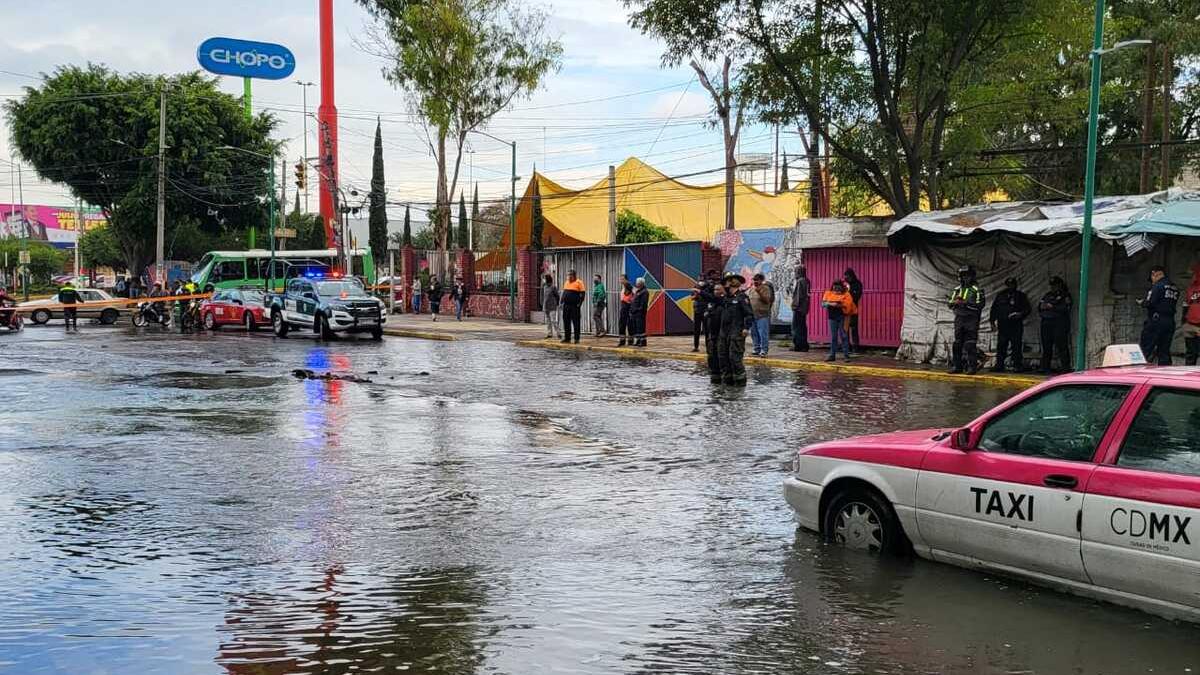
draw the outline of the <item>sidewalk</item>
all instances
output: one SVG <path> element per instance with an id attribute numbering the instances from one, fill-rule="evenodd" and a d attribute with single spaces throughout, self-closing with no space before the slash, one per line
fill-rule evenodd
<path id="1" fill-rule="evenodd" d="M 385 333 L 392 336 L 437 340 L 502 340 L 526 347 L 604 353 L 623 358 L 652 358 L 702 362 L 706 360 L 703 343 L 700 352 L 692 352 L 692 336 L 650 337 L 646 348 L 617 347 L 618 339 L 614 337 L 598 338 L 585 334 L 579 344 L 564 344 L 555 339 L 545 339 L 545 326 L 540 324 L 512 323 L 503 320 L 475 318 L 457 322 L 452 315 L 433 322 L 429 315 L 389 315 Z M 900 377 L 1025 388 L 1041 382 L 1043 377 L 1026 374 L 994 374 L 986 371 L 974 376 L 948 374 L 943 367 L 901 362 L 885 354 L 865 354 L 848 361 L 826 362 L 827 349 L 818 348 L 806 353 L 789 352 L 785 336 L 774 336 L 769 358 L 760 358 L 747 355 L 745 360 L 747 367 L 761 365 L 789 369 L 879 377 Z"/>

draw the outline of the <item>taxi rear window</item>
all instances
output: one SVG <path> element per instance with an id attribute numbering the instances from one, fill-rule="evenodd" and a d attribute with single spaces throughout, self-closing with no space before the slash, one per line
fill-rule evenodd
<path id="1" fill-rule="evenodd" d="M 1143 470 L 1196 476 L 1200 476 L 1200 391 L 1174 388 L 1156 388 L 1148 395 L 1130 426 L 1117 459 L 1118 466 Z"/>

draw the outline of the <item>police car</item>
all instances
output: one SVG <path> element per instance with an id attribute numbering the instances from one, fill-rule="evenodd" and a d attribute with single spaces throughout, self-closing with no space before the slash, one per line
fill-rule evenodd
<path id="1" fill-rule="evenodd" d="M 339 333 L 369 333 L 374 340 L 381 339 L 387 318 L 382 301 L 369 295 L 358 279 L 336 275 L 327 277 L 322 274 L 310 273 L 302 277 L 289 279 L 282 294 L 267 294 L 265 302 L 275 335 L 284 339 L 291 328 L 310 329 L 325 339 L 330 339 Z"/>
<path id="2" fill-rule="evenodd" d="M 883 552 L 912 552 L 927 559 L 1019 577 L 1071 592 L 1131 606 L 1173 618 L 1200 622 L 1200 368 L 1138 366 L 1097 369 L 1058 377 L 1023 392 L 960 429 L 907 431 L 821 443 L 799 450 L 783 491 L 801 526 L 846 547 Z M 1132 362 L 1145 362 L 1136 346 L 1121 346 Z"/>

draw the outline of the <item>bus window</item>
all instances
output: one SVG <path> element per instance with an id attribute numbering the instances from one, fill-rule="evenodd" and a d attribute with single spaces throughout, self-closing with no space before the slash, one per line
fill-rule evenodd
<path id="1" fill-rule="evenodd" d="M 245 267 L 244 260 L 224 260 L 217 263 L 213 269 L 209 276 L 208 283 L 214 284 L 226 281 L 238 281 L 245 278 Z"/>
<path id="2" fill-rule="evenodd" d="M 246 261 L 246 279 L 257 280 L 265 278 L 262 274 L 265 272 L 268 265 L 268 259 L 260 258 L 248 258 Z"/>

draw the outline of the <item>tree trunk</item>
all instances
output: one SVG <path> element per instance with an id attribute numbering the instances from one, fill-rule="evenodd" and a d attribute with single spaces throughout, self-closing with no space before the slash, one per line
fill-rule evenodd
<path id="1" fill-rule="evenodd" d="M 1151 169 L 1151 160 L 1152 152 L 1150 146 L 1153 125 L 1155 94 L 1155 86 L 1157 73 L 1156 62 L 1157 49 L 1152 45 L 1146 52 L 1146 59 L 1144 76 L 1142 104 L 1143 109 L 1142 124 L 1140 139 L 1142 145 L 1141 152 L 1139 190 L 1140 194 L 1145 194 L 1150 192 L 1152 188 Z"/>
<path id="2" fill-rule="evenodd" d="M 735 230 L 735 189 L 736 173 L 736 137 L 730 133 L 730 125 L 728 111 L 723 119 L 725 154 L 725 209 L 726 213 L 725 224 L 725 230 Z"/>
<path id="3" fill-rule="evenodd" d="M 808 120 L 809 128 L 808 136 L 805 146 L 808 165 L 809 183 L 809 216 L 813 218 L 823 217 L 822 193 L 823 189 L 822 185 L 823 179 L 821 171 L 819 143 L 819 133 L 816 132 L 819 122 L 810 116 Z"/>
<path id="4" fill-rule="evenodd" d="M 434 229 L 434 240 L 438 250 L 444 252 L 447 248 L 448 217 L 449 211 L 448 206 L 449 198 L 448 194 L 446 160 L 446 141 L 447 131 L 443 128 L 438 128 L 437 166 L 438 170 Z"/>

